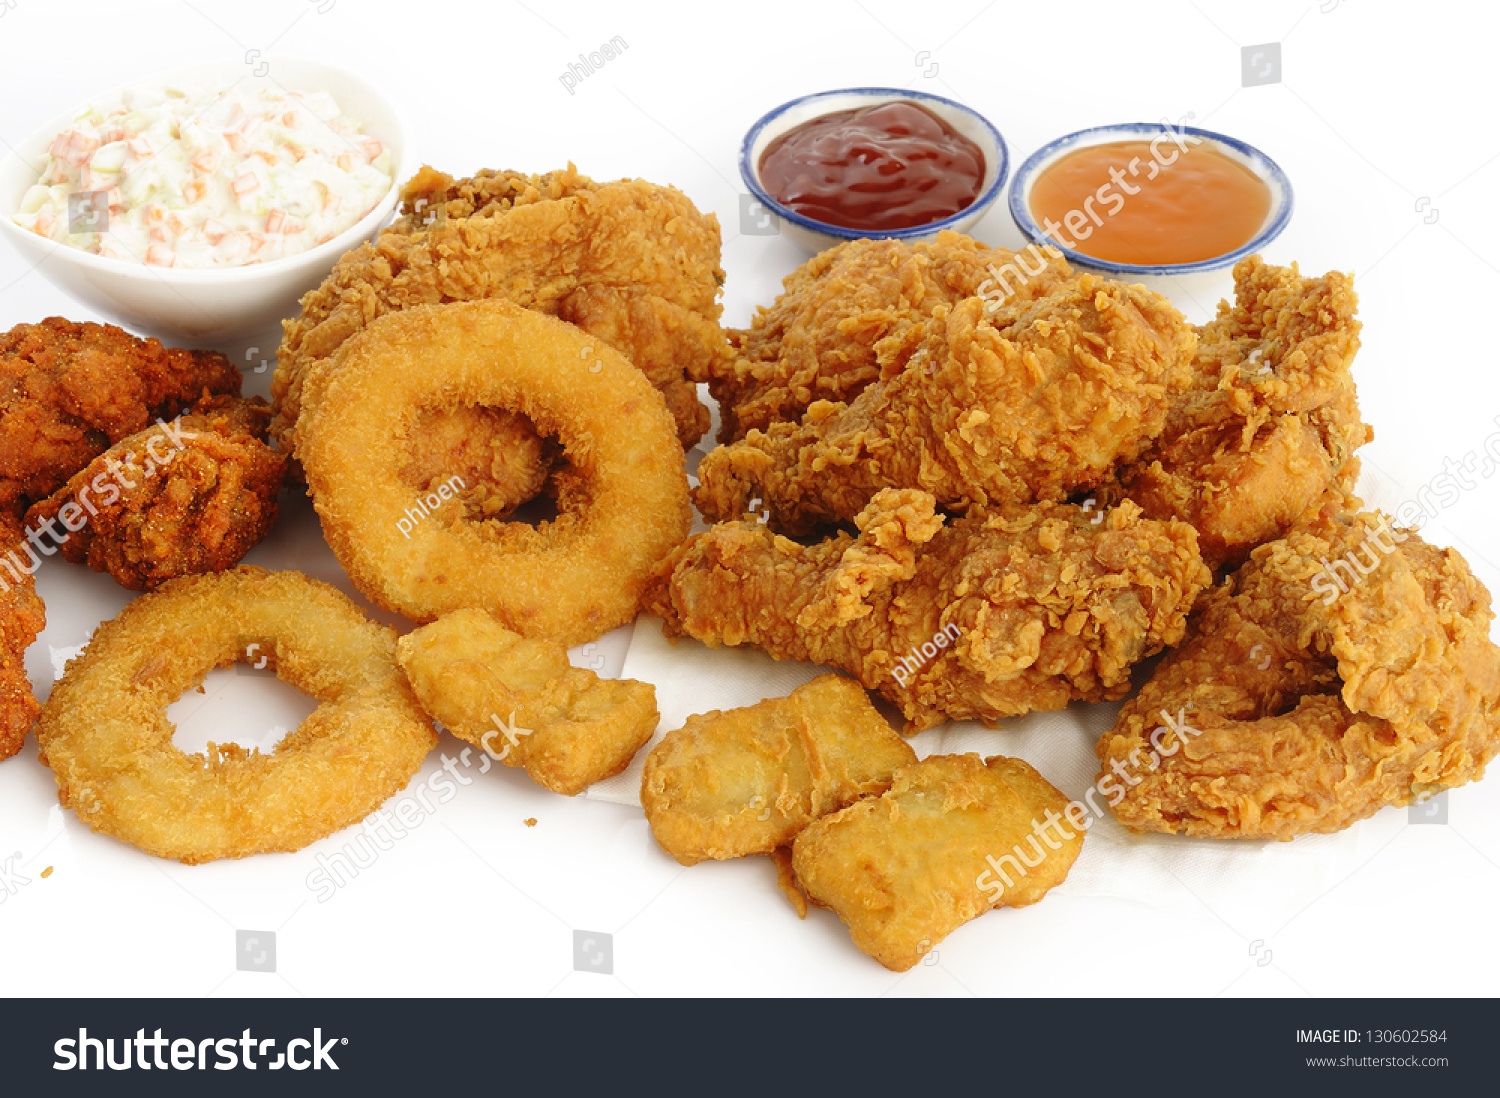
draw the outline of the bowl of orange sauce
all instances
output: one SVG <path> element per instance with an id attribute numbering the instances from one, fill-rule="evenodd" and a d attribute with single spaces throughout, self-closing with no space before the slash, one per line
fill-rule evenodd
<path id="1" fill-rule="evenodd" d="M 1019 229 L 1037 246 L 1051 246 L 1077 265 L 1120 274 L 1149 275 L 1190 273 L 1220 269 L 1262 249 L 1284 230 L 1293 212 L 1293 190 L 1284 172 L 1268 155 L 1238 139 L 1191 126 L 1173 126 L 1164 122 L 1118 124 L 1079 131 L 1056 140 L 1033 153 L 1017 171 L 1009 196 L 1010 212 Z"/>
<path id="2" fill-rule="evenodd" d="M 820 92 L 783 103 L 759 119 L 744 136 L 739 169 L 753 201 L 763 208 L 749 213 L 760 232 L 782 234 L 812 253 L 849 240 L 870 237 L 917 241 L 933 239 L 940 230 L 966 231 L 982 218 L 1000 196 L 1009 171 L 1009 152 L 999 131 L 974 109 L 944 97 L 900 88 L 865 87 Z"/>

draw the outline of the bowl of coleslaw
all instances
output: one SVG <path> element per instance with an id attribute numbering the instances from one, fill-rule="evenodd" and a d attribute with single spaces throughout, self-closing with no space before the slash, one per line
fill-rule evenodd
<path id="1" fill-rule="evenodd" d="M 403 125 L 396 111 L 373 86 L 344 70 L 309 60 L 270 58 L 252 66 L 240 61 L 207 63 L 135 81 L 55 117 L 0 163 L 0 232 L 33 268 L 76 299 L 124 326 L 167 339 L 212 342 L 260 333 L 296 311 L 299 297 L 319 284 L 342 254 L 376 235 L 399 200 L 399 183 L 410 173 Z"/>

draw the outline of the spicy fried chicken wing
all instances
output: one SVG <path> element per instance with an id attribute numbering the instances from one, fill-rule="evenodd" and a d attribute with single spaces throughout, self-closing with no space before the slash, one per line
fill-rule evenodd
<path id="1" fill-rule="evenodd" d="M 857 517 L 858 537 L 842 533 L 809 547 L 776 535 L 757 522 L 724 523 L 690 539 L 661 565 L 642 605 L 663 618 L 668 635 L 689 635 L 712 646 L 754 644 L 778 659 L 804 660 L 843 669 L 899 706 L 913 732 L 952 718 L 994 722 L 1004 717 L 1065 707 L 1070 701 L 1123 698 L 1133 664 L 1181 638 L 1192 603 L 1211 578 L 1197 551 L 1195 533 L 1185 523 L 1146 521 L 1129 502 L 1106 514 L 1064 504 L 1008 505 L 950 521 L 935 513 L 933 497 L 918 490 L 882 490 Z"/>
<path id="2" fill-rule="evenodd" d="M 1491 598 L 1456 551 L 1433 547 L 1414 534 L 1392 529 L 1384 516 L 1368 513 L 1301 524 L 1285 537 L 1257 548 L 1230 581 L 1210 592 L 1193 618 L 1185 644 L 1167 656 L 1096 748 L 1116 814 L 1129 828 L 1211 837 L 1289 839 L 1299 834 L 1338 831 L 1388 805 L 1402 805 L 1478 778 L 1500 746 L 1500 651 L 1490 642 Z"/>
<path id="3" fill-rule="evenodd" d="M 1319 278 L 1302 278 L 1295 267 L 1275 267 L 1252 255 L 1235 267 L 1236 302 L 1221 302 L 1216 319 L 1201 329 L 1190 384 L 1174 401 L 1163 432 L 1137 461 L 1120 469 L 1104 498 L 1135 500 L 1152 518 L 1179 518 L 1196 526 L 1205 558 L 1215 567 L 1238 564 L 1253 547 L 1281 535 L 1328 492 L 1351 494 L 1360 469 L 1354 451 L 1372 438 L 1372 430 L 1361 421 L 1350 367 L 1360 342 L 1355 293 L 1349 276 L 1333 271 Z"/>
<path id="4" fill-rule="evenodd" d="M 823 522 L 852 519 L 881 487 L 912 488 L 930 492 L 945 511 L 1063 498 L 1101 482 L 1119 462 L 1134 459 L 1163 425 L 1172 393 L 1183 383 L 1197 338 L 1166 298 L 1141 288 L 1082 275 L 992 321 L 979 297 L 939 307 L 925 323 L 888 338 L 881 346 L 882 376 L 848 404 L 813 402 L 800 424 L 778 423 L 708 454 L 699 466 L 695 503 L 710 522 L 743 517 L 757 500 L 779 532 L 803 535 Z"/>
<path id="5" fill-rule="evenodd" d="M 792 864 L 797 882 L 812 902 L 832 909 L 847 925 L 855 945 L 889 969 L 905 972 L 960 926 L 995 907 L 1033 905 L 1066 878 L 1083 845 L 1083 831 L 1067 822 L 1068 799 L 1023 760 L 971 755 L 934 756 L 896 772 L 891 789 L 810 824 L 794 841 Z"/>
<path id="6" fill-rule="evenodd" d="M 571 667 L 564 646 L 525 638 L 507 629 L 483 610 L 459 610 L 400 639 L 397 656 L 422 707 L 454 735 L 480 747 L 510 767 L 524 767 L 533 780 L 552 791 L 571 796 L 598 781 L 621 772 L 656 730 L 659 717 L 652 685 L 635 681 L 601 679 L 590 670 Z"/>
<path id="7" fill-rule="evenodd" d="M 45 498 L 111 445 L 148 427 L 157 418 L 171 418 L 205 394 L 239 393 L 241 375 L 223 355 L 214 352 L 167 349 L 156 339 L 140 340 L 113 326 L 72 322 L 54 316 L 36 324 L 21 324 L 0 336 L 0 509 Z"/>
<path id="8" fill-rule="evenodd" d="M 914 750 L 887 724 L 859 685 L 838 675 L 823 675 L 782 698 L 769 699 L 750 707 L 691 716 L 682 728 L 668 734 L 647 756 L 641 786 L 641 801 L 657 842 L 681 864 L 770 853 L 789 843 L 807 824 L 860 798 L 888 789 L 893 771 L 916 762 Z"/>
<path id="9" fill-rule="evenodd" d="M 992 249 L 959 233 L 942 231 L 934 241 L 912 244 L 892 239 L 861 239 L 842 244 L 813 257 L 785 279 L 783 292 L 771 307 L 758 310 L 749 330 L 730 332 L 737 354 L 710 364 L 711 372 L 693 374 L 697 380 L 706 381 L 721 413 L 720 443 L 736 442 L 752 429 L 766 430 L 775 422 L 798 422 L 811 404 L 820 400 L 848 403 L 882 375 L 876 348 L 881 340 L 908 327 L 922 324 L 936 307 L 983 295 L 1009 308 L 1036 299 L 1072 273 L 1060 255 Z"/>
<path id="10" fill-rule="evenodd" d="M 46 499 L 35 504 L 25 516 L 28 529 L 45 529 L 65 559 L 109 574 L 128 589 L 149 591 L 178 576 L 226 571 L 234 566 L 267 535 L 275 520 L 288 460 L 264 443 L 271 412 L 264 400 L 217 397 L 198 402 L 192 412 L 125 438 L 107 450 Z"/>

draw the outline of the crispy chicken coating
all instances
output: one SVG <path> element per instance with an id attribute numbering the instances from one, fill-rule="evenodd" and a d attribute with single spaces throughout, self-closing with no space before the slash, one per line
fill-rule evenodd
<path id="1" fill-rule="evenodd" d="M 1133 460 L 1163 426 L 1171 396 L 1185 381 L 1197 338 L 1168 300 L 1146 289 L 1080 275 L 1005 316 L 990 317 L 979 297 L 937 308 L 925 323 L 890 337 L 878 347 L 883 375 L 848 404 L 814 402 L 800 424 L 778 423 L 710 453 L 700 464 L 695 503 L 710 522 L 734 519 L 763 508 L 777 532 L 803 535 L 825 522 L 852 519 L 881 487 L 912 488 L 932 493 L 941 509 L 962 511 L 1001 504 L 1061 500 L 1100 483 L 1119 462 Z"/>
<path id="2" fill-rule="evenodd" d="M 842 533 L 809 547 L 771 533 L 759 522 L 723 523 L 687 541 L 659 568 L 643 607 L 663 617 L 668 635 L 690 635 L 712 646 L 754 644 L 778 659 L 804 660 L 843 669 L 900 707 L 913 733 L 953 718 L 990 722 L 1036 710 L 1061 709 L 1071 701 L 1123 698 L 1132 665 L 1181 638 L 1192 603 L 1211 578 L 1197 553 L 1195 533 L 1184 523 L 1148 521 L 1129 502 L 1106 514 L 1064 504 L 1009 505 L 950 521 L 935 513 L 933 497 L 918 490 L 882 490 L 857 518 L 858 537 Z"/>

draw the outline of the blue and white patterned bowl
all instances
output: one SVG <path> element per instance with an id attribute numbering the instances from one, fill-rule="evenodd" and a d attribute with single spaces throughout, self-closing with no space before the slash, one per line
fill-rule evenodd
<path id="1" fill-rule="evenodd" d="M 1001 134 L 988 120 L 967 106 L 940 96 L 897 88 L 868 87 L 828 91 L 801 97 L 778 106 L 758 120 L 745 135 L 741 151 L 739 172 L 753 197 L 780 220 L 782 233 L 812 254 L 844 242 L 874 235 L 913 242 L 933 239 L 941 229 L 965 231 L 977 223 L 997 200 L 1008 174 L 1008 150 Z M 899 100 L 910 100 L 925 107 L 979 147 L 985 155 L 986 173 L 976 202 L 951 217 L 925 225 L 876 233 L 831 225 L 806 217 L 778 203 L 761 185 L 758 169 L 759 161 L 769 143 L 791 129 L 824 114 L 866 107 Z"/>
<path id="2" fill-rule="evenodd" d="M 1009 204 L 1011 216 L 1022 233 L 1037 245 L 1050 243 L 1075 265 L 1125 275 L 1169 275 L 1211 271 L 1232 265 L 1243 257 L 1261 250 L 1283 231 L 1293 214 L 1293 190 L 1284 172 L 1270 157 L 1254 147 L 1232 137 L 1191 126 L 1172 127 L 1165 123 L 1125 123 L 1086 129 L 1061 137 L 1031 154 L 1019 168 L 1010 189 Z M 1254 172 L 1271 188 L 1271 203 L 1265 219 L 1253 238 L 1240 247 L 1222 255 L 1180 264 L 1154 265 L 1128 264 L 1095 258 L 1052 241 L 1032 217 L 1030 206 L 1030 190 L 1041 173 L 1064 155 L 1078 148 L 1126 140 L 1161 139 L 1164 160 L 1173 143 L 1168 131 L 1182 135 L 1195 135 Z"/>

